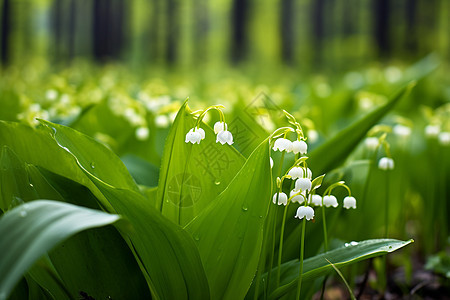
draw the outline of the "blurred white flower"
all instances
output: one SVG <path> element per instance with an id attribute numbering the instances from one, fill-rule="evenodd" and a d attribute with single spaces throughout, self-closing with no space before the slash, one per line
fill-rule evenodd
<path id="1" fill-rule="evenodd" d="M 316 130 L 312 129 L 311 128 L 308 132 L 307 136 L 309 141 L 312 143 L 314 143 L 318 140 L 319 136 L 318 132 Z"/>
<path id="2" fill-rule="evenodd" d="M 435 138 L 439 135 L 440 131 L 440 126 L 438 125 L 427 125 L 425 128 L 425 135 L 430 138 Z"/>
<path id="3" fill-rule="evenodd" d="M 348 196 L 344 198 L 343 203 L 343 207 L 347 209 L 354 208 L 352 209 L 356 209 L 356 200 L 355 198 L 351 196 Z"/>
<path id="4" fill-rule="evenodd" d="M 283 192 L 279 193 L 275 193 L 273 197 L 273 203 L 276 204 L 277 204 L 277 194 L 278 196 L 278 205 L 287 205 L 288 198 L 286 194 Z"/>
<path id="5" fill-rule="evenodd" d="M 338 206 L 338 202 L 335 196 L 333 195 L 326 195 L 324 196 L 323 197 L 323 204 L 325 207 L 329 207 L 331 206 L 335 208 Z"/>
<path id="6" fill-rule="evenodd" d="M 273 168 L 274 163 L 272 157 L 270 157 L 270 167 Z"/>
<path id="7" fill-rule="evenodd" d="M 54 101 L 58 97 L 58 93 L 57 91 L 53 89 L 48 89 L 50 90 L 47 90 L 45 95 L 46 99 L 51 100 L 49 101 Z"/>
<path id="8" fill-rule="evenodd" d="M 450 132 L 440 132 L 438 136 L 438 140 L 441 145 L 446 146 L 450 145 Z"/>
<path id="9" fill-rule="evenodd" d="M 307 150 L 307 146 L 306 142 L 302 140 L 301 141 L 295 140 L 297 141 L 292 142 L 292 152 L 295 154 L 299 153 L 302 154 L 306 154 Z"/>
<path id="10" fill-rule="evenodd" d="M 295 185 L 295 190 L 304 191 L 309 191 L 311 188 L 312 184 L 310 179 L 306 178 L 300 178 L 296 180 Z"/>
<path id="11" fill-rule="evenodd" d="M 364 143 L 365 143 L 366 148 L 372 151 L 376 150 L 379 145 L 379 139 L 376 137 L 370 137 L 366 138 Z"/>
<path id="12" fill-rule="evenodd" d="M 292 143 L 290 140 L 283 138 L 279 138 L 275 141 L 273 149 L 275 151 L 281 151 L 292 152 Z"/>
<path id="13" fill-rule="evenodd" d="M 156 127 L 161 128 L 167 128 L 169 126 L 170 122 L 169 117 L 166 115 L 159 115 L 155 117 L 155 123 Z"/>
<path id="14" fill-rule="evenodd" d="M 297 210 L 295 217 L 301 219 L 306 218 L 306 220 L 310 220 L 314 218 L 314 209 L 308 206 L 300 206 Z"/>
<path id="15" fill-rule="evenodd" d="M 378 168 L 382 170 L 390 170 L 394 169 L 394 160 L 391 158 L 386 157 L 382 157 L 379 161 L 378 164 Z"/>
<path id="16" fill-rule="evenodd" d="M 234 144 L 233 143 L 233 137 L 230 131 L 225 130 L 223 131 L 222 131 L 217 134 L 216 143 L 220 142 L 223 146 L 226 143 L 230 145 Z"/>
<path id="17" fill-rule="evenodd" d="M 398 124 L 394 126 L 393 129 L 394 134 L 400 137 L 405 138 L 409 137 L 411 135 L 411 131 L 412 131 L 410 127 L 399 124 Z"/>
<path id="18" fill-rule="evenodd" d="M 141 126 L 143 127 L 138 127 L 135 132 L 136 138 L 141 141 L 147 140 L 149 136 L 149 131 L 148 127 L 147 127 Z"/>

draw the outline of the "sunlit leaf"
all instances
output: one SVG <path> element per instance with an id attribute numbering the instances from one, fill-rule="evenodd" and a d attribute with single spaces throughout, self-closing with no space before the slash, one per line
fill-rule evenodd
<path id="1" fill-rule="evenodd" d="M 271 178 L 270 174 L 268 140 L 266 140 L 252 153 L 245 164 L 230 184 L 200 215 L 187 225 L 186 229 L 194 238 L 198 247 L 210 286 L 212 299 L 243 299 L 255 274 L 261 250 L 263 227 L 264 221 L 271 201 L 270 197 L 271 189 Z"/>

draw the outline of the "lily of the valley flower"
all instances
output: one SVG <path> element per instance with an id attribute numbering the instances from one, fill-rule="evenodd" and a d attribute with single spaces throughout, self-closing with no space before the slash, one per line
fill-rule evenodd
<path id="1" fill-rule="evenodd" d="M 435 138 L 439 135 L 440 131 L 440 126 L 438 125 L 427 125 L 425 128 L 425 135 L 430 138 Z"/>
<path id="2" fill-rule="evenodd" d="M 410 136 L 412 131 L 410 127 L 404 125 L 398 124 L 394 126 L 393 129 L 394 134 L 400 137 L 401 137 L 405 138 Z"/>
<path id="3" fill-rule="evenodd" d="M 351 196 L 348 196 L 344 198 L 343 203 L 343 207 L 347 209 L 354 208 L 352 209 L 356 209 L 356 200 L 355 198 Z"/>
<path id="4" fill-rule="evenodd" d="M 308 167 L 306 170 L 306 177 L 305 174 L 305 169 L 301 167 L 294 167 L 290 170 L 289 170 L 288 174 L 293 180 L 296 179 L 305 177 L 311 180 L 312 178 L 312 172 Z"/>
<path id="5" fill-rule="evenodd" d="M 285 205 L 286 207 L 288 199 L 287 195 L 283 192 L 280 193 L 275 193 L 273 197 L 273 203 L 276 204 L 277 204 L 277 195 L 278 197 L 278 205 Z"/>
<path id="6" fill-rule="evenodd" d="M 295 217 L 296 218 L 301 219 L 306 218 L 306 220 L 310 220 L 314 218 L 314 209 L 308 206 L 300 206 L 297 210 Z"/>
<path id="7" fill-rule="evenodd" d="M 302 204 L 304 202 L 304 198 L 305 194 L 303 191 L 300 195 L 300 191 L 294 189 L 290 192 L 291 202 L 295 203 L 296 202 L 300 204 Z"/>
<path id="8" fill-rule="evenodd" d="M 205 133 L 203 129 L 201 128 L 192 128 L 186 135 L 186 137 L 185 142 L 187 143 L 191 142 L 193 144 L 197 143 L 197 144 L 201 143 L 199 142 L 205 138 Z"/>
<path id="9" fill-rule="evenodd" d="M 450 132 L 440 132 L 438 135 L 438 140 L 440 145 L 446 146 L 450 145 Z"/>
<path id="10" fill-rule="evenodd" d="M 295 185 L 295 190 L 303 191 L 307 191 L 311 190 L 311 188 L 312 184 L 310 179 L 306 178 L 300 178 L 296 180 Z"/>
<path id="11" fill-rule="evenodd" d="M 221 121 L 214 123 L 214 130 L 215 134 L 219 134 L 218 133 L 225 130 L 226 129 L 226 125 L 225 122 L 219 122 Z"/>
<path id="12" fill-rule="evenodd" d="M 318 195 L 319 194 L 316 194 L 312 195 L 312 201 L 311 201 L 313 205 L 318 206 L 322 206 L 322 196 Z"/>
<path id="13" fill-rule="evenodd" d="M 292 152 L 295 154 L 299 153 L 302 154 L 306 154 L 307 152 L 307 145 L 305 141 L 301 140 L 300 141 L 296 140 L 297 141 L 292 142 Z"/>
<path id="14" fill-rule="evenodd" d="M 290 140 L 283 138 L 278 138 L 275 142 L 273 148 L 274 151 L 281 151 L 292 152 L 292 143 Z"/>
<path id="15" fill-rule="evenodd" d="M 370 150 L 372 151 L 376 150 L 379 144 L 379 139 L 376 137 L 367 137 L 364 142 L 366 147 Z"/>
<path id="16" fill-rule="evenodd" d="M 272 157 L 270 157 L 270 167 L 273 168 L 274 163 Z"/>
<path id="17" fill-rule="evenodd" d="M 338 206 L 338 202 L 336 197 L 333 195 L 326 195 L 324 196 L 323 197 L 323 204 L 325 207 L 329 207 L 331 206 L 335 208 Z"/>
<path id="18" fill-rule="evenodd" d="M 390 170 L 394 169 L 394 160 L 391 158 L 387 157 L 383 157 L 379 160 L 378 164 L 378 168 L 382 170 Z"/>
<path id="19" fill-rule="evenodd" d="M 226 143 L 230 145 L 234 144 L 233 143 L 233 138 L 232 133 L 226 130 L 222 130 L 224 131 L 221 131 L 217 134 L 216 143 L 220 142 L 223 146 Z"/>

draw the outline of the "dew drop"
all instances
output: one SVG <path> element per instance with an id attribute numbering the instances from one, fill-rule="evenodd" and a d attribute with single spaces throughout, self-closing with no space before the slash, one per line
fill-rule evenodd
<path id="1" fill-rule="evenodd" d="M 246 206 L 242 206 L 242 210 L 245 212 L 249 210 L 248 209 Z"/>
<path id="2" fill-rule="evenodd" d="M 200 240 L 199 236 L 195 236 L 194 239 L 195 241 L 199 241 Z"/>
<path id="3" fill-rule="evenodd" d="M 21 217 L 26 217 L 27 215 L 27 211 L 25 210 L 21 210 L 19 214 L 20 214 Z"/>
<path id="4" fill-rule="evenodd" d="M 90 165 L 90 166 L 93 170 L 95 167 L 95 162 L 91 162 Z"/>
<path id="5" fill-rule="evenodd" d="M 29 183 L 29 186 L 32 188 L 34 188 L 34 185 L 31 183 Z"/>
<path id="6" fill-rule="evenodd" d="M 214 185 L 220 185 L 221 183 L 221 182 L 216 180 L 214 183 L 216 184 Z"/>
<path id="7" fill-rule="evenodd" d="M 351 245 L 349 243 L 345 243 L 344 246 L 347 247 Z"/>
<path id="8" fill-rule="evenodd" d="M 358 242 L 353 241 L 351 242 L 350 243 L 351 246 L 355 246 L 358 245 Z"/>

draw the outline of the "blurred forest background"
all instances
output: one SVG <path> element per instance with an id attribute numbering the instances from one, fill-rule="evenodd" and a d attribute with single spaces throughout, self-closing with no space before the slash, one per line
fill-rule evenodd
<path id="1" fill-rule="evenodd" d="M 390 62 L 401 61 L 407 63 L 415 61 L 432 52 L 438 53 L 443 61 L 448 61 L 450 50 L 450 1 L 445 0 L 261 0 L 49 0 L 0 0 L 1 6 L 0 58 L 2 66 L 25 64 L 34 59 L 42 59 L 55 66 L 65 66 L 78 57 L 102 63 L 118 61 L 137 68 L 148 67 L 158 67 L 182 70 L 190 70 L 205 67 L 239 66 L 248 65 L 267 70 L 279 66 L 288 66 L 303 72 L 333 72 L 350 70 L 376 60 Z"/>

